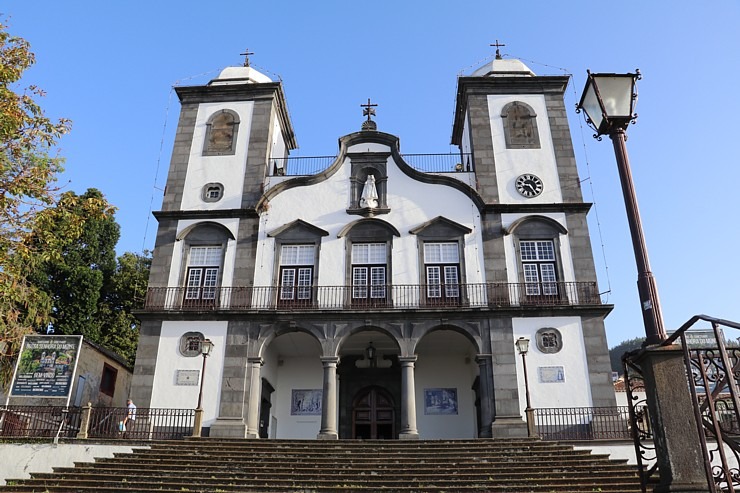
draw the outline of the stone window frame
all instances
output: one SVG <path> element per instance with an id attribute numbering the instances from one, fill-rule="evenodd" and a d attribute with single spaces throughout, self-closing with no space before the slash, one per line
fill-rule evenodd
<path id="1" fill-rule="evenodd" d="M 465 235 L 470 234 L 472 229 L 455 222 L 442 216 L 439 216 L 409 231 L 412 234 L 417 235 L 418 264 L 420 285 L 427 285 L 427 275 L 424 251 L 426 243 L 456 243 L 458 247 L 459 268 L 458 277 L 458 285 L 463 286 L 467 284 L 465 249 Z M 463 304 L 467 302 L 468 294 L 466 289 L 460 289 L 458 304 Z M 420 294 L 421 299 L 427 302 L 427 294 L 425 289 Z"/>
<path id="2" fill-rule="evenodd" d="M 553 327 L 543 327 L 536 332 L 535 337 L 536 346 L 541 353 L 548 354 L 554 354 L 560 352 L 563 347 L 563 342 L 562 333 L 557 329 Z M 554 340 L 552 344 L 548 341 L 549 336 L 553 336 Z"/>
<path id="3" fill-rule="evenodd" d="M 504 233 L 514 235 L 514 244 L 517 268 L 517 278 L 523 285 L 525 281 L 523 263 L 521 257 L 520 241 L 552 241 L 555 255 L 555 273 L 558 286 L 564 281 L 561 235 L 568 234 L 567 229 L 554 219 L 545 216 L 534 215 L 530 216 L 524 216 L 513 223 L 507 228 L 505 228 Z M 558 296 L 564 297 L 568 295 L 559 289 Z M 521 296 L 526 297 L 523 291 Z"/>
<path id="4" fill-rule="evenodd" d="M 541 148 L 537 122 L 537 114 L 531 106 L 521 101 L 512 101 L 503 107 L 500 114 L 502 121 L 504 131 L 505 143 L 507 149 L 537 149 Z M 528 137 L 527 142 L 516 142 L 517 138 L 513 134 L 513 130 L 514 119 L 510 118 L 510 113 L 514 110 L 522 107 L 527 112 L 528 122 L 532 134 Z"/>
<path id="5" fill-rule="evenodd" d="M 195 357 L 201 355 L 201 344 L 205 339 L 204 333 L 192 331 L 184 333 L 180 338 L 178 350 L 180 354 L 185 357 Z M 193 344 L 198 341 L 197 348 Z"/>
<path id="6" fill-rule="evenodd" d="M 273 286 L 279 286 L 281 282 L 280 274 L 281 268 L 281 259 L 282 247 L 285 245 L 314 245 L 314 259 L 311 284 L 312 288 L 311 299 L 312 301 L 317 299 L 320 251 L 323 236 L 328 236 L 328 232 L 305 221 L 298 219 L 267 233 L 267 236 L 274 238 L 275 258 L 273 269 Z M 275 301 L 279 303 L 280 290 L 275 289 Z"/>
<path id="7" fill-rule="evenodd" d="M 214 203 L 219 201 L 223 198 L 224 192 L 224 185 L 220 183 L 216 182 L 212 182 L 204 185 L 202 189 L 201 199 L 205 202 L 210 203 Z M 217 191 L 217 196 L 213 197 L 210 196 L 212 191 Z"/>
<path id="8" fill-rule="evenodd" d="M 345 254 L 345 286 L 347 286 L 347 302 L 353 302 L 353 273 L 352 252 L 354 244 L 384 243 L 386 245 L 385 284 L 388 288 L 383 303 L 392 303 L 392 286 L 393 273 L 392 250 L 394 237 L 400 237 L 400 232 L 393 226 L 385 221 L 374 218 L 356 220 L 347 226 L 336 236 L 345 238 L 346 243 Z"/>
<path id="9" fill-rule="evenodd" d="M 183 242 L 182 251 L 182 257 L 180 269 L 180 286 L 187 287 L 188 280 L 187 275 L 190 257 L 190 249 L 193 247 L 203 247 L 212 246 L 221 248 L 221 257 L 219 265 L 218 279 L 216 284 L 217 288 L 221 286 L 224 272 L 224 265 L 228 242 L 235 239 L 232 233 L 222 224 L 210 221 L 196 223 L 186 228 L 178 234 L 177 240 Z"/>
<path id="10" fill-rule="evenodd" d="M 206 130 L 203 145 L 202 156 L 219 156 L 234 155 L 236 151 L 236 145 L 240 121 L 239 116 L 235 111 L 228 109 L 221 109 L 210 115 L 206 124 Z M 230 115 L 233 119 L 230 124 L 232 125 L 232 140 L 229 148 L 225 150 L 210 150 L 209 145 L 213 128 L 213 124 L 214 120 L 223 115 Z"/>

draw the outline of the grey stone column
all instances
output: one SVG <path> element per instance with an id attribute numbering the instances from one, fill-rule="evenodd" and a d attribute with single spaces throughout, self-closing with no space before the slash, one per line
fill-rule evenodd
<path id="1" fill-rule="evenodd" d="M 490 319 L 491 327 L 493 378 L 494 418 L 492 429 L 492 436 L 506 438 L 513 437 L 524 437 L 528 436 L 527 426 L 521 415 L 518 380 L 512 323 L 510 318 L 503 319 Z"/>
<path id="2" fill-rule="evenodd" d="M 479 367 L 479 393 L 481 420 L 481 427 L 478 433 L 479 438 L 492 438 L 492 423 L 493 419 L 492 406 L 491 371 L 491 362 L 492 358 L 491 354 L 477 354 L 476 361 Z"/>
<path id="3" fill-rule="evenodd" d="M 636 363 L 642 368 L 649 414 L 652 422 L 659 474 L 659 485 L 654 488 L 655 493 L 679 492 L 684 493 L 707 493 L 709 489 L 691 397 L 686 380 L 686 371 L 681 346 L 675 345 L 670 347 L 650 348 L 636 358 Z"/>
<path id="4" fill-rule="evenodd" d="M 323 381 L 322 404 L 321 427 L 317 439 L 325 439 L 334 440 L 338 439 L 337 422 L 337 376 L 336 371 L 339 357 L 321 357 L 323 368 Z"/>
<path id="5" fill-rule="evenodd" d="M 259 357 L 250 357 L 248 360 L 251 369 L 247 421 L 247 431 L 246 438 L 259 438 L 259 416 L 261 400 L 261 367 L 264 361 Z"/>
<path id="6" fill-rule="evenodd" d="M 401 429 L 399 435 L 399 439 L 419 439 L 419 435 L 416 422 L 415 387 L 414 365 L 417 359 L 416 355 L 403 357 L 398 358 L 401 365 L 402 372 L 401 419 Z"/>

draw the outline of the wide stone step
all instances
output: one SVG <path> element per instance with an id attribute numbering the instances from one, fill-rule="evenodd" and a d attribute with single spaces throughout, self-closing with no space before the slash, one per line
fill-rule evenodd
<path id="1" fill-rule="evenodd" d="M 300 461 L 257 461 L 244 458 L 238 461 L 226 461 L 222 459 L 205 458 L 199 462 L 190 459 L 140 460 L 128 460 L 124 462 L 113 459 L 100 459 L 93 464 L 81 465 L 82 468 L 108 469 L 110 467 L 123 467 L 123 464 L 133 464 L 142 469 L 154 468 L 159 469 L 218 470 L 250 469 L 259 470 L 271 470 L 276 471 L 302 469 L 326 469 L 330 467 L 334 470 L 415 470 L 419 468 L 478 468 L 486 470 L 521 468 L 528 470 L 579 469 L 584 468 L 597 469 L 625 467 L 624 462 L 594 461 L 587 458 L 554 457 L 533 461 L 515 461 L 505 458 L 475 461 L 430 461 L 426 462 L 392 461 L 348 461 L 333 463 L 314 461 L 309 463 Z"/>
<path id="2" fill-rule="evenodd" d="M 141 449 L 69 468 L 55 468 L 53 473 L 33 474 L 31 478 L 0 488 L 0 492 L 137 492 L 250 492 L 323 493 L 352 491 L 453 493 L 457 492 L 526 493 L 592 493 L 596 491 L 615 493 L 637 493 L 641 492 L 635 468 L 622 461 L 610 461 L 606 455 L 595 455 L 585 450 L 577 451 L 567 445 L 530 439 L 517 441 L 482 440 L 478 441 L 342 441 L 220 440 L 203 439 L 172 442 L 152 442 L 150 449 Z"/>
<path id="3" fill-rule="evenodd" d="M 472 484 L 468 482 L 430 478 L 416 481 L 406 479 L 399 481 L 384 479 L 357 478 L 340 484 L 330 480 L 301 481 L 274 479 L 266 481 L 230 482 L 207 478 L 182 478 L 177 481 L 153 481 L 143 478 L 129 478 L 125 481 L 108 479 L 104 480 L 59 479 L 52 482 L 44 480 L 24 480 L 19 482 L 18 487 L 34 487 L 42 491 L 75 491 L 80 488 L 117 488 L 121 491 L 138 492 L 145 488 L 152 490 L 157 487 L 179 492 L 196 491 L 202 492 L 221 491 L 280 491 L 284 492 L 301 491 L 309 492 L 316 490 L 353 491 L 361 489 L 376 491 L 472 491 L 506 491 L 510 493 L 536 491 L 566 491 L 573 493 L 580 491 L 624 491 L 637 492 L 640 488 L 623 481 L 605 481 L 598 478 L 585 478 L 575 483 L 572 478 L 539 480 L 535 481 L 531 478 L 479 481 Z"/>

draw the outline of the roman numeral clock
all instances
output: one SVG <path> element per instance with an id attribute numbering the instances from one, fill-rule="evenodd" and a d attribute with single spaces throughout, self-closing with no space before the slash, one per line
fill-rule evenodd
<path id="1" fill-rule="evenodd" d="M 517 192 L 526 198 L 530 198 L 538 196 L 542 193 L 544 185 L 541 179 L 533 174 L 521 174 L 516 180 L 515 184 Z"/>

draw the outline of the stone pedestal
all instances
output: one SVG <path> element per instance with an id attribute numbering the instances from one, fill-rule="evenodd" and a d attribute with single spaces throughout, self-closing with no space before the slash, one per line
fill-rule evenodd
<path id="1" fill-rule="evenodd" d="M 659 473 L 659 485 L 654 488 L 654 493 L 705 493 L 709 491 L 699 436 L 690 393 L 688 386 L 682 348 L 677 345 L 659 348 L 649 348 L 637 358 L 636 362 L 642 369 L 649 413 L 652 422 Z"/>

